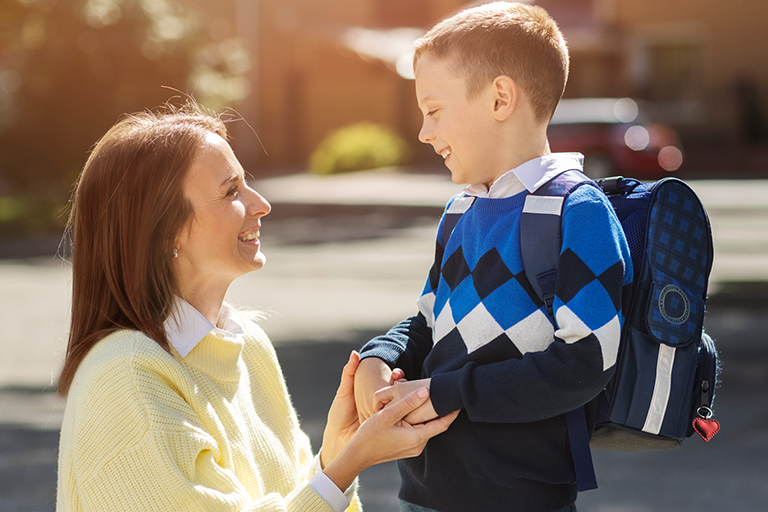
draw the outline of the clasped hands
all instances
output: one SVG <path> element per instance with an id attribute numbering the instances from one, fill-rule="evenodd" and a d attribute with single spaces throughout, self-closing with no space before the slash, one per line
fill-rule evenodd
<path id="1" fill-rule="evenodd" d="M 360 361 L 359 353 L 353 352 L 343 371 L 340 384 L 329 412 L 320 455 L 321 466 L 328 477 L 342 490 L 346 489 L 361 471 L 375 464 L 397 459 L 413 457 L 421 453 L 428 440 L 446 430 L 458 415 L 458 411 L 438 418 L 429 399 L 429 379 L 406 382 L 401 370 L 392 371 L 381 359 L 371 358 Z"/>
<path id="2" fill-rule="evenodd" d="M 411 393 L 423 388 L 430 390 L 431 378 L 408 381 L 404 378 L 404 372 L 398 368 L 391 371 L 388 385 L 374 392 L 372 402 L 361 397 L 362 404 L 358 402 L 358 411 L 361 416 L 361 420 L 367 419 L 372 414 L 392 405 Z M 432 404 L 431 398 L 428 397 L 425 402 L 416 409 L 405 416 L 404 420 L 413 425 L 425 423 L 438 417 Z"/>

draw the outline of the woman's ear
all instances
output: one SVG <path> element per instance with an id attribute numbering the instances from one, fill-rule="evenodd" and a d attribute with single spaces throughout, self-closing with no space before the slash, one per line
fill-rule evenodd
<path id="1" fill-rule="evenodd" d="M 519 92 L 516 83 L 509 76 L 501 75 L 494 79 L 492 86 L 492 92 L 494 99 L 494 105 L 493 114 L 497 121 L 504 121 L 513 113 L 516 108 L 519 97 Z"/>

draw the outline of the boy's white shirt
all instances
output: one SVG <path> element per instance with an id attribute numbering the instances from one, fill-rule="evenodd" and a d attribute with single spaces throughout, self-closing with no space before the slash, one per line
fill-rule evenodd
<path id="1" fill-rule="evenodd" d="M 482 198 L 504 198 L 513 196 L 526 190 L 531 193 L 535 192 L 538 188 L 563 171 L 575 169 L 582 171 L 584 158 L 582 153 L 554 153 L 530 160 L 508 171 L 495 180 L 489 188 L 486 184 L 474 184 L 464 187 L 463 191 L 466 195 Z"/>
<path id="2" fill-rule="evenodd" d="M 217 337 L 228 340 L 242 338 L 245 332 L 244 322 L 233 308 L 225 302 L 222 306 L 219 315 L 219 322 L 222 327 L 217 327 L 186 301 L 177 296 L 173 309 L 173 313 L 164 324 L 168 340 L 181 356 L 185 357 L 204 337 L 213 332 Z M 318 455 L 314 458 L 309 484 L 323 500 L 327 502 L 335 512 L 344 512 L 349 506 L 351 497 L 355 492 L 357 485 L 357 480 L 343 493 L 328 476 L 323 473 Z"/>

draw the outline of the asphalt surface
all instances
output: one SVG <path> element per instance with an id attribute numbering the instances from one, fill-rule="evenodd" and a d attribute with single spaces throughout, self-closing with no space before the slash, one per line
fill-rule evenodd
<path id="1" fill-rule="evenodd" d="M 306 176 L 270 179 L 257 183 L 257 189 L 273 202 L 273 213 L 263 221 L 262 242 L 269 261 L 263 270 L 236 280 L 230 291 L 231 301 L 266 312 L 264 326 L 274 342 L 298 413 L 316 449 L 320 444 L 325 417 L 348 352 L 412 312 L 432 259 L 434 229 L 443 204 L 458 188 L 437 175 L 410 175 L 383 171 L 323 179 Z M 687 440 L 681 449 L 664 452 L 623 453 L 594 451 L 599 490 L 581 494 L 577 503 L 580 511 L 625 512 L 724 510 L 736 512 L 765 510 L 768 497 L 768 342 L 768 184 L 767 180 L 692 182 L 710 212 L 717 249 L 705 328 L 716 338 L 723 363 L 722 384 L 716 396 L 715 415 L 723 430 L 707 444 L 697 437 Z M 59 369 L 66 338 L 70 278 L 66 266 L 52 256 L 59 242 L 54 236 L 0 248 L 0 325 L 4 325 L 0 335 L 0 512 L 54 511 L 58 434 L 64 403 L 52 393 L 51 385 Z M 366 512 L 397 511 L 398 474 L 393 462 L 367 469 L 361 477 L 361 496 Z"/>

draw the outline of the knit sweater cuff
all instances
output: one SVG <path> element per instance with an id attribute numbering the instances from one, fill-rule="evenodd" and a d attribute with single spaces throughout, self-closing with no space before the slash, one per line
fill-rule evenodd
<path id="1" fill-rule="evenodd" d="M 362 349 L 360 353 L 360 357 L 361 361 L 366 358 L 375 357 L 380 359 L 386 363 L 390 368 L 394 368 L 400 356 L 400 352 L 393 347 L 386 344 L 380 344 L 376 345 L 372 345 L 369 349 L 367 346 Z"/>
<path id="2" fill-rule="evenodd" d="M 463 370 L 459 370 L 436 374 L 431 377 L 430 388 L 430 398 L 434 409 L 438 416 L 444 416 L 454 411 L 463 409 L 464 405 L 463 398 L 461 394 L 461 383 Z"/>

